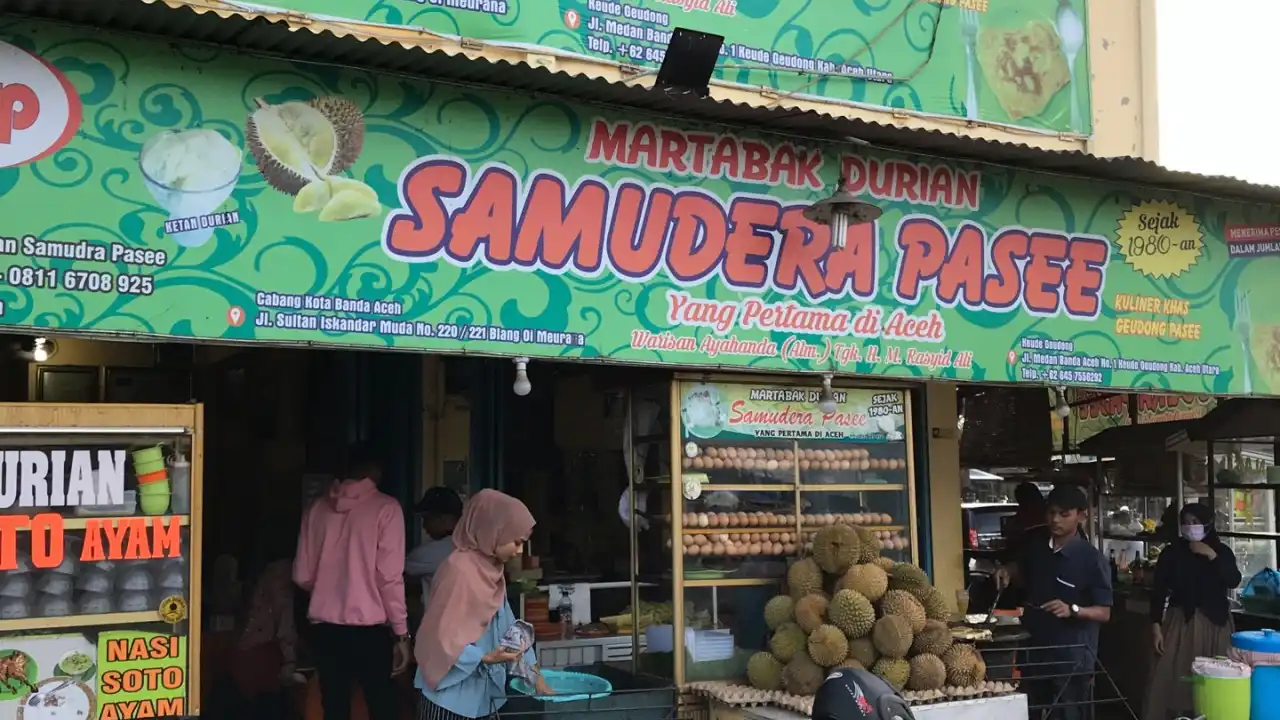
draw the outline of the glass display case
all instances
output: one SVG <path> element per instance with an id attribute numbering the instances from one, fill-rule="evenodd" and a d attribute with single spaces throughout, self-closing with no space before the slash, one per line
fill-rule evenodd
<path id="1" fill-rule="evenodd" d="M 1214 509 L 1216 527 L 1224 542 L 1232 548 L 1245 582 L 1260 571 L 1277 567 L 1277 543 L 1280 539 L 1276 521 L 1277 510 L 1276 493 L 1280 486 L 1280 468 L 1275 467 L 1275 440 L 1272 436 L 1226 440 L 1215 440 L 1210 443 L 1211 466 L 1208 498 L 1200 499 Z"/>
<path id="2" fill-rule="evenodd" d="M 14 700 L 21 718 L 110 718 L 199 715 L 199 590 L 201 406 L 2 404 L 0 408 L 0 641 L 0 701 Z"/>
<path id="3" fill-rule="evenodd" d="M 763 615 L 765 603 L 780 591 L 790 562 L 806 553 L 819 529 L 836 524 L 857 525 L 878 542 L 885 557 L 917 562 L 911 420 L 907 392 L 901 389 L 834 387 L 830 391 L 772 380 L 679 380 L 672 390 L 678 433 L 671 439 L 674 475 L 670 534 L 674 575 L 674 675 L 677 683 L 742 676 L 751 653 L 763 647 L 769 637 Z"/>

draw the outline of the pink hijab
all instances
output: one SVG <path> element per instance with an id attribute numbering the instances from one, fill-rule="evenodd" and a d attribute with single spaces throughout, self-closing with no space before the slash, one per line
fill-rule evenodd
<path id="1" fill-rule="evenodd" d="M 414 654 L 427 686 L 434 690 L 458 660 L 464 648 L 480 639 L 506 598 L 506 586 L 503 566 L 496 556 L 497 547 L 519 540 L 527 540 L 535 524 L 534 518 L 522 502 L 499 491 L 486 489 L 477 493 L 467 502 L 453 534 L 454 550 L 434 574 L 425 614 L 417 636 Z"/>

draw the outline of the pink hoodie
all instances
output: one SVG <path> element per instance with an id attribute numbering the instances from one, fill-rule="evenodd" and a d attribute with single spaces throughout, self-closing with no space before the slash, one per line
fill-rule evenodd
<path id="1" fill-rule="evenodd" d="M 373 626 L 388 623 L 396 635 L 407 634 L 407 615 L 404 586 L 405 530 L 402 509 L 395 499 L 379 492 L 371 479 L 336 481 L 331 487 L 328 496 L 317 499 L 304 516 L 293 568 L 293 581 L 311 594 L 308 616 L 312 622 L 352 626 Z"/>

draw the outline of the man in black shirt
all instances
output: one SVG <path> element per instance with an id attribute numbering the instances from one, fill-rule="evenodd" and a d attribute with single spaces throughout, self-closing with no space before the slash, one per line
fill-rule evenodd
<path id="1" fill-rule="evenodd" d="M 1054 719 L 1079 720 L 1090 717 L 1088 702 L 1097 650 L 1100 623 L 1109 622 L 1113 599 L 1110 569 L 1105 558 L 1079 531 L 1087 516 L 1088 503 L 1084 491 L 1075 486 L 1059 485 L 1048 496 L 1047 526 L 1031 532 L 1010 563 L 998 569 L 995 578 L 1000 589 L 1014 582 L 1026 591 L 1027 601 L 1021 622 L 1032 638 L 1023 671 L 1034 716 L 1046 709 Z"/>

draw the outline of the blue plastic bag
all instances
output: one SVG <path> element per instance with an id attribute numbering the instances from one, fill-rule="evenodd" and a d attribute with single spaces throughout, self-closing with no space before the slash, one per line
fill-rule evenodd
<path id="1" fill-rule="evenodd" d="M 1242 597 L 1264 599 L 1274 599 L 1280 597 L 1280 574 L 1277 570 L 1268 568 L 1259 572 L 1249 579 L 1241 593 Z"/>

